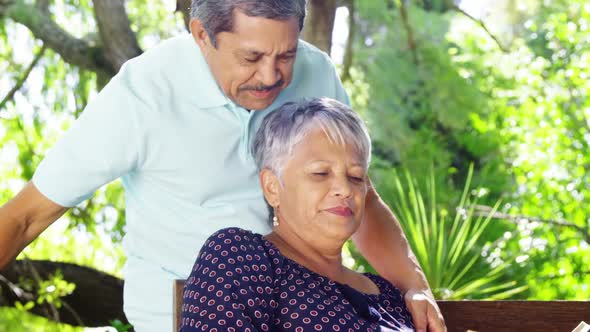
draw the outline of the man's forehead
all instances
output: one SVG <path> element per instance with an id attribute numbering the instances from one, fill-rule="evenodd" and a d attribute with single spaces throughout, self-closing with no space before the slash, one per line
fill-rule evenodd
<path id="1" fill-rule="evenodd" d="M 239 45 L 235 51 L 235 52 L 240 54 L 251 55 L 262 55 L 267 54 L 269 53 L 261 48 L 250 46 L 240 47 Z M 294 46 L 289 48 L 285 51 L 280 53 L 283 54 L 295 53 L 296 52 L 298 47 L 297 44 Z"/>

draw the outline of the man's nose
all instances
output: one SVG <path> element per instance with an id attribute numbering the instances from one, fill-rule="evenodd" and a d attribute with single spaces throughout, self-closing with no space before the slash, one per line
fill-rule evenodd
<path id="1" fill-rule="evenodd" d="M 274 85 L 280 78 L 280 71 L 279 71 L 275 60 L 270 59 L 267 61 L 263 61 L 260 65 L 258 71 L 260 81 L 263 85 L 268 86 Z"/>

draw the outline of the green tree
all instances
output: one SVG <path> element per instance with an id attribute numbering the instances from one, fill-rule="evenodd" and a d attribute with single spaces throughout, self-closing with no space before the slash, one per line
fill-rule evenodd
<path id="1" fill-rule="evenodd" d="M 588 110 L 588 5 L 581 1 L 519 2 L 517 6 L 506 5 L 504 16 L 496 21 L 482 20 L 453 5 L 447 12 L 428 11 L 404 2 L 381 2 L 362 2 L 357 7 L 357 34 L 349 84 L 356 107 L 369 121 L 378 160 L 374 164 L 374 179 L 377 184 L 387 185 L 389 180 L 384 176 L 391 167 L 407 167 L 419 179 L 434 162 L 438 198 L 442 202 L 457 203 L 459 185 L 466 177 L 468 163 L 475 163 L 474 184 L 489 190 L 489 196 L 481 203 L 488 206 L 501 197 L 504 203 L 484 237 L 491 239 L 499 238 L 497 247 L 489 254 L 506 261 L 514 261 L 513 270 L 528 274 L 530 297 L 540 299 L 571 299 L 588 297 L 589 210 L 584 202 L 588 200 L 589 115 Z M 482 207 L 477 213 L 489 213 L 489 208 Z"/>

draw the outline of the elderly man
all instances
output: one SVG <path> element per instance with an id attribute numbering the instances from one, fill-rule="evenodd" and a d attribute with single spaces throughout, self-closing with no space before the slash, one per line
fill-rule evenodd
<path id="1" fill-rule="evenodd" d="M 27 245 L 70 208 L 90 197 L 97 188 L 117 178 L 122 178 L 126 196 L 127 234 L 123 242 L 126 253 L 124 308 L 129 320 L 139 332 L 169 330 L 171 325 L 172 279 L 187 277 L 197 252 L 209 235 L 219 229 L 234 226 L 262 233 L 267 232 L 267 211 L 258 181 L 256 167 L 249 149 L 252 137 L 264 116 L 284 102 L 305 97 L 327 96 L 348 103 L 348 98 L 328 57 L 310 45 L 298 39 L 305 17 L 305 0 L 193 0 L 191 34 L 173 38 L 128 62 L 86 109 L 81 117 L 48 154 L 37 170 L 31 182 L 13 199 L 0 209 L 0 267 L 4 267 Z M 418 330 L 444 331 L 444 324 L 420 268 L 413 258 L 398 224 L 387 207 L 373 190 L 367 196 L 365 222 L 354 238 L 364 254 L 383 276 L 407 292 L 405 297 Z"/>

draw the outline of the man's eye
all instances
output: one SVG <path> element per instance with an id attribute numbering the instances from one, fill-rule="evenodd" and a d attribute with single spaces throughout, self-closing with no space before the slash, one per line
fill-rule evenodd
<path id="1" fill-rule="evenodd" d="M 258 61 L 258 58 L 245 58 L 245 61 L 250 63 L 254 63 Z"/>
<path id="2" fill-rule="evenodd" d="M 294 55 L 290 55 L 286 56 L 283 56 L 279 59 L 284 62 L 288 62 L 294 59 Z"/>

